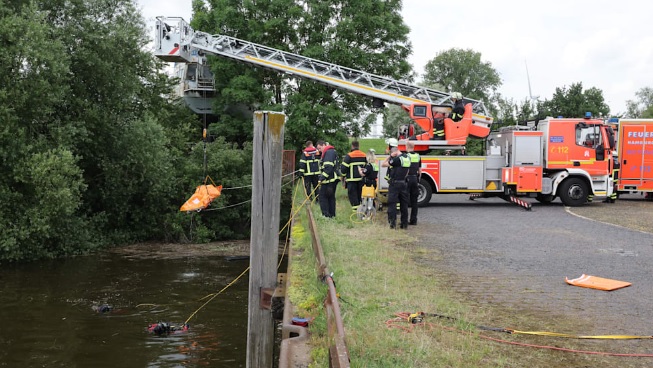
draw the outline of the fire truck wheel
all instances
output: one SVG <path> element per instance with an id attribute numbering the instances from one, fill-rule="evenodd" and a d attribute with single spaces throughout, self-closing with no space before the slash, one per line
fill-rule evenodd
<path id="1" fill-rule="evenodd" d="M 430 201 L 432 196 L 432 189 L 430 183 L 424 179 L 420 179 L 418 186 L 419 188 L 419 193 L 417 201 L 418 203 L 418 207 L 423 207 L 427 205 Z"/>
<path id="2" fill-rule="evenodd" d="M 569 177 L 561 183 L 558 189 L 558 195 L 563 203 L 567 206 L 579 206 L 583 204 L 587 201 L 588 191 L 588 187 L 585 181 L 579 178 L 575 177 Z"/>

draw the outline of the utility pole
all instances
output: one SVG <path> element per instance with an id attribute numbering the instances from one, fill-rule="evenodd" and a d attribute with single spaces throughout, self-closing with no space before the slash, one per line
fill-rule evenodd
<path id="1" fill-rule="evenodd" d="M 248 335 L 246 368 L 272 368 L 273 363 L 274 330 L 272 313 L 269 307 L 270 291 L 276 288 L 279 234 L 281 185 L 282 179 L 282 156 L 284 137 L 285 114 L 278 112 L 269 112 L 255 111 L 254 116 L 254 128 L 253 149 L 250 259 L 250 270 L 248 308 Z"/>

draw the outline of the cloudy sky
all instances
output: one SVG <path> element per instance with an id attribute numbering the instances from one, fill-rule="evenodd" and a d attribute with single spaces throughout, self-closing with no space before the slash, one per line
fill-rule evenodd
<path id="1" fill-rule="evenodd" d="M 535 2 L 514 0 L 469 0 L 462 2 L 442 1 L 404 0 L 403 20 L 411 28 L 410 37 L 414 54 L 408 59 L 418 73 L 423 74 L 425 64 L 439 52 L 453 47 L 473 50 L 481 53 L 483 61 L 491 63 L 501 76 L 503 83 L 499 90 L 501 94 L 518 102 L 529 98 L 527 66 L 533 98 L 538 95 L 540 99 L 550 99 L 556 88 L 582 82 L 584 89 L 595 87 L 601 89 L 612 113 L 625 112 L 625 100 L 636 98 L 634 93 L 644 87 L 653 87 L 653 2 L 632 0 L 613 1 L 601 0 L 552 0 Z M 190 21 L 192 0 L 138 0 L 150 28 L 156 15 L 180 16 Z"/>

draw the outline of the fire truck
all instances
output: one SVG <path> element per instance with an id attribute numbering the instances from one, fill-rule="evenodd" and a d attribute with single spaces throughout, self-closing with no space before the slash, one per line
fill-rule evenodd
<path id="1" fill-rule="evenodd" d="M 482 157 L 450 154 L 438 156 L 422 156 L 422 171 L 418 204 L 424 205 L 430 202 L 433 193 L 462 193 L 471 195 L 470 199 L 478 198 L 497 197 L 530 210 L 531 206 L 523 197 L 533 197 L 539 202 L 549 204 L 558 197 L 566 206 L 578 206 L 587 202 L 589 196 L 609 196 L 613 190 L 611 173 L 614 168 L 612 155 L 615 139 L 612 129 L 600 119 L 593 119 L 589 114 L 584 118 L 547 118 L 538 122 L 531 122 L 525 126 L 502 127 L 499 131 L 490 133 L 485 142 L 485 153 Z M 381 184 L 381 191 L 388 187 L 384 180 Z"/>
<path id="2" fill-rule="evenodd" d="M 615 171 L 615 189 L 619 194 L 641 192 L 651 199 L 653 192 L 653 120 L 649 119 L 620 119 L 616 121 L 608 121 L 618 132 L 617 146 L 615 160 L 619 169 Z"/>
<path id="3" fill-rule="evenodd" d="M 491 134 L 492 119 L 481 101 L 464 98 L 465 111 L 462 120 L 455 122 L 447 117 L 452 105 L 451 94 L 344 67 L 223 35 L 214 35 L 194 30 L 180 17 L 156 17 L 154 54 L 164 61 L 183 63 L 198 62 L 206 54 L 218 56 L 287 74 L 295 77 L 313 80 L 336 88 L 372 98 L 372 107 L 383 107 L 385 102 L 400 105 L 415 122 L 404 129 L 400 148 L 405 149 L 406 139 L 414 140 L 416 152 L 425 153 L 435 150 L 463 152 L 469 136 L 486 139 L 486 156 L 424 156 L 420 186 L 420 201 L 422 205 L 429 202 L 433 193 L 469 193 L 479 197 L 496 196 L 527 208 L 531 205 L 517 197 L 529 195 L 546 204 L 559 197 L 566 206 L 577 206 L 586 202 L 588 195 L 606 196 L 612 193 L 612 153 L 614 137 L 602 121 L 590 117 L 578 119 L 546 119 L 527 129 L 523 127 L 505 128 Z M 444 139 L 435 139 L 434 131 L 437 124 L 444 125 Z M 379 189 L 382 195 L 385 189 L 383 180 Z"/>

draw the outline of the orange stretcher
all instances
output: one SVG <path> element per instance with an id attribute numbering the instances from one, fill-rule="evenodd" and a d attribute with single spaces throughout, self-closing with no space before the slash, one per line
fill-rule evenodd
<path id="1" fill-rule="evenodd" d="M 207 185 L 205 180 L 205 184 L 201 185 L 197 187 L 195 193 L 181 206 L 180 211 L 200 211 L 209 206 L 213 200 L 221 195 L 222 185 L 218 186 L 215 186 L 215 183 Z M 207 179 L 211 179 L 208 176 Z"/>
<path id="2" fill-rule="evenodd" d="M 629 286 L 632 284 L 629 282 L 621 281 L 609 279 L 593 276 L 582 274 L 581 276 L 575 279 L 571 279 L 565 278 L 567 283 L 571 285 L 582 287 L 595 289 L 607 291 L 610 291 Z"/>

